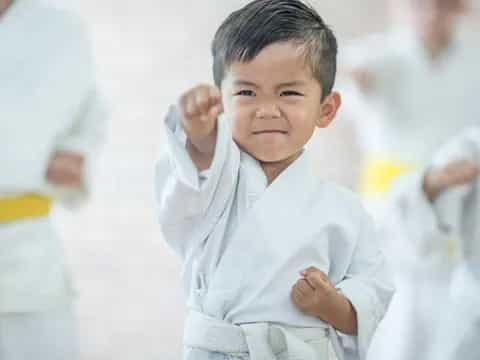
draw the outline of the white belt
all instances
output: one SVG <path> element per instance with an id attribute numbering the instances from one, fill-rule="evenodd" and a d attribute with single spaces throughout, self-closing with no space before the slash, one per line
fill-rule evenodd
<path id="1" fill-rule="evenodd" d="M 246 357 L 252 360 L 275 360 L 278 354 L 287 351 L 289 360 L 319 360 L 321 355 L 313 346 L 313 341 L 325 342 L 323 358 L 328 359 L 328 338 L 332 338 L 332 343 L 339 360 L 344 360 L 343 351 L 339 346 L 336 334 L 332 336 L 330 327 L 320 328 L 297 328 L 267 323 L 255 323 L 235 325 L 208 316 L 198 311 L 191 311 L 187 317 L 185 325 L 184 345 L 189 348 L 220 353 L 231 356 Z M 312 344 L 306 341 L 312 339 Z"/>

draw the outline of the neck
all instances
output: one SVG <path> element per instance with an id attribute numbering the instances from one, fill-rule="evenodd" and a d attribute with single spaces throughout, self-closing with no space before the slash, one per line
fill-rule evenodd
<path id="1" fill-rule="evenodd" d="M 0 16 L 4 14 L 13 1 L 14 0 L 0 0 Z"/>
<path id="2" fill-rule="evenodd" d="M 270 185 L 283 171 L 301 155 L 302 151 L 297 153 L 286 159 L 275 162 L 260 162 L 262 168 L 267 178 L 268 185 Z"/>

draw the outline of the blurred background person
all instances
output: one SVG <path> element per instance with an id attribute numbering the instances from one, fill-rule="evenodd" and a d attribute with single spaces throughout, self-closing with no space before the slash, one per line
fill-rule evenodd
<path id="1" fill-rule="evenodd" d="M 403 180 L 403 189 L 396 194 L 393 208 L 397 213 L 396 218 L 405 236 L 418 251 L 445 262 L 443 248 L 453 241 L 457 251 L 453 254 L 455 261 L 448 289 L 445 293 L 421 294 L 427 296 L 439 295 L 440 299 L 433 300 L 428 312 L 436 314 L 437 320 L 432 328 L 424 329 L 430 333 L 435 334 L 428 348 L 426 359 L 435 360 L 477 359 L 480 353 L 479 341 L 480 337 L 480 226 L 478 222 L 480 211 L 479 175 L 480 171 L 480 125 L 463 131 L 440 148 L 426 168 Z M 418 314 L 423 319 L 429 319 L 422 314 Z"/>
<path id="2" fill-rule="evenodd" d="M 476 93 L 479 89 L 478 80 L 480 74 L 475 67 L 480 58 L 480 50 L 462 30 L 462 17 L 469 11 L 467 0 L 390 0 L 394 24 L 389 32 L 375 34 L 353 42 L 343 51 L 342 70 L 352 80 L 349 84 L 346 101 L 347 105 L 358 119 L 358 131 L 364 140 L 366 155 L 361 182 L 361 190 L 368 195 L 381 196 L 389 189 L 393 179 L 397 176 L 414 169 L 430 159 L 435 149 L 457 130 L 464 128 L 477 122 L 480 111 L 475 104 Z"/>
<path id="3" fill-rule="evenodd" d="M 450 280 L 445 287 L 431 287 L 421 275 L 417 284 L 417 316 L 419 317 L 416 335 L 427 343 L 421 344 L 422 358 L 434 360 L 476 359 L 480 353 L 478 342 L 480 334 L 480 313 L 479 309 L 480 289 L 480 230 L 478 222 L 480 205 L 480 200 L 478 191 L 480 167 L 480 129 L 478 126 L 463 131 L 440 148 L 425 168 L 404 177 L 397 187 L 392 203 L 392 221 L 397 223 L 389 229 L 397 240 L 408 239 L 408 245 L 414 248 L 419 255 L 426 255 L 428 261 L 447 262 L 452 263 L 452 274 L 440 273 L 436 275 L 441 278 L 447 276 L 444 281 Z M 453 242 L 456 251 L 449 256 L 453 259 L 446 259 L 444 248 L 451 247 Z M 411 356 L 415 357 L 419 349 L 412 346 Z"/>
<path id="4" fill-rule="evenodd" d="M 480 58 L 480 51 L 462 32 L 462 18 L 468 11 L 470 3 L 460 0 L 398 0 L 391 3 L 397 26 L 387 33 L 374 35 L 358 41 L 345 51 L 343 64 L 345 73 L 353 80 L 344 101 L 355 113 L 358 131 L 364 140 L 366 151 L 360 189 L 365 194 L 366 204 L 381 223 L 388 202 L 386 195 L 395 180 L 406 174 L 424 166 L 434 154 L 435 150 L 453 134 L 480 121 L 480 110 L 474 101 L 480 89 L 480 73 L 476 68 Z M 385 240 L 385 250 L 396 271 L 397 292 L 371 352 L 371 358 L 424 359 L 434 338 L 434 331 L 445 308 L 450 277 L 454 264 L 455 240 L 443 244 L 439 239 L 437 247 L 444 245 L 441 257 L 437 251 L 419 253 L 408 237 L 395 236 Z M 391 354 L 392 348 L 402 350 Z M 392 331 L 399 336 L 392 336 Z"/>
<path id="5" fill-rule="evenodd" d="M 65 262 L 62 245 L 52 223 L 51 208 L 57 202 L 69 207 L 77 206 L 89 194 L 93 160 L 97 157 L 98 146 L 103 140 L 105 111 L 98 97 L 90 46 L 86 31 L 77 17 L 72 13 L 50 7 L 37 0 L 0 0 L 0 187 L 0 359 L 5 360 L 56 359 L 61 360 L 78 358 L 75 318 L 72 303 L 74 295 Z"/>

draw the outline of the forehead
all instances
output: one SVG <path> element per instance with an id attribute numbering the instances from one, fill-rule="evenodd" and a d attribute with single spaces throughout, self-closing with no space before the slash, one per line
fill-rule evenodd
<path id="1" fill-rule="evenodd" d="M 272 44 L 262 49 L 256 57 L 250 61 L 246 62 L 233 62 L 228 68 L 226 72 L 226 77 L 235 80 L 239 79 L 244 80 L 267 83 L 272 82 L 284 82 L 296 80 L 313 80 L 311 69 L 306 59 L 305 46 L 297 44 L 291 41 Z"/>

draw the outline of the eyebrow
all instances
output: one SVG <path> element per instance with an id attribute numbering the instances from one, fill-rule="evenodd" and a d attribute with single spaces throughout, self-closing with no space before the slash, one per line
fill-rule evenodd
<path id="1" fill-rule="evenodd" d="M 287 87 L 292 87 L 305 85 L 305 81 L 300 80 L 296 80 L 296 81 L 287 82 L 277 85 L 278 88 Z"/>
<path id="2" fill-rule="evenodd" d="M 296 81 L 292 81 L 278 84 L 276 87 L 277 88 L 300 86 L 305 85 L 305 81 L 299 80 L 294 80 Z M 236 80 L 234 83 L 235 86 L 249 86 L 257 88 L 259 87 L 258 85 L 250 81 L 242 80 Z"/>
<path id="3" fill-rule="evenodd" d="M 234 80 L 234 85 L 237 86 L 248 86 L 258 88 L 258 87 L 259 86 L 252 82 L 244 80 L 236 80 L 235 82 Z"/>

